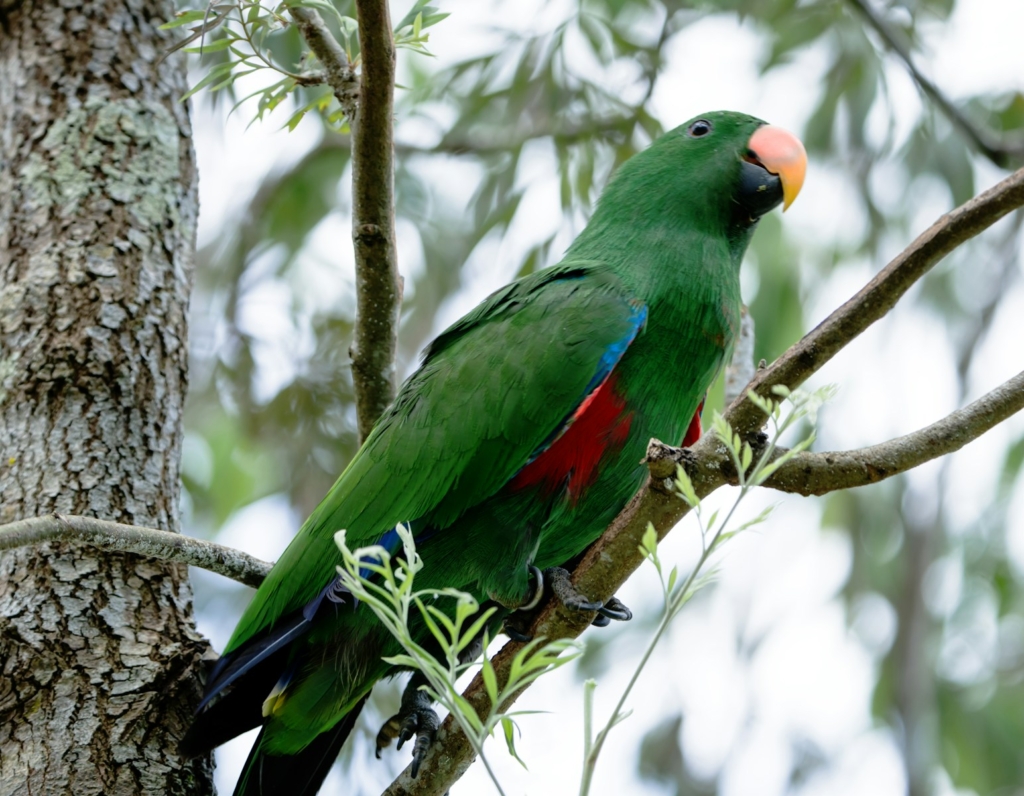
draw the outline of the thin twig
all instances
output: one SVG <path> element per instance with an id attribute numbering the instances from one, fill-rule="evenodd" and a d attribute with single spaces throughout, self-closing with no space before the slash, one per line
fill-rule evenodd
<path id="1" fill-rule="evenodd" d="M 887 46 L 900 58 L 921 90 L 938 108 L 954 127 L 970 140 L 977 149 L 996 165 L 1002 168 L 1010 168 L 1024 157 L 1024 144 L 1010 145 L 997 140 L 991 133 L 975 124 L 926 76 L 918 69 L 906 44 L 880 15 L 876 13 L 867 0 L 849 0 L 852 6 L 859 12 Z"/>
<path id="2" fill-rule="evenodd" d="M 794 389 L 879 318 L 883 317 L 906 291 L 946 254 L 1024 203 L 1024 170 L 1020 170 L 984 193 L 943 216 L 890 263 L 858 293 L 767 368 L 759 370 L 749 387 L 767 398 L 777 383 Z M 573 573 L 573 583 L 581 593 L 594 600 L 607 600 L 643 562 L 639 546 L 649 523 L 662 539 L 690 510 L 665 479 L 675 472 L 676 451 L 653 440 L 649 452 L 651 477 L 586 554 Z M 461 777 L 474 758 L 471 746 L 450 717 L 446 719 L 414 780 L 407 767 L 382 796 L 441 796 Z M 688 468 L 698 496 L 702 498 L 729 481 L 728 455 L 713 435 L 705 435 L 687 454 Z M 551 600 L 541 610 L 529 631 L 534 637 L 575 638 L 589 626 L 591 615 L 568 610 Z M 766 417 L 750 402 L 742 398 L 729 407 L 725 416 L 737 431 L 748 434 L 762 427 Z M 522 645 L 511 640 L 491 659 L 499 684 L 506 683 L 512 659 Z M 486 688 L 478 674 L 462 695 L 482 715 L 489 708 Z M 499 707 L 506 712 L 521 690 Z M 979 424 L 974 437 L 984 432 Z"/>
<path id="3" fill-rule="evenodd" d="M 359 89 L 355 71 L 344 50 L 330 31 L 317 11 L 307 7 L 295 6 L 288 9 L 304 39 L 325 70 L 325 81 L 331 88 L 343 111 L 350 122 L 356 116 L 359 94 Z"/>
<path id="4" fill-rule="evenodd" d="M 133 553 L 163 560 L 179 562 L 211 571 L 255 588 L 262 582 L 272 565 L 233 548 L 167 531 L 123 524 L 82 516 L 53 514 L 48 516 L 22 520 L 0 526 L 0 552 L 32 544 L 54 541 L 81 542 L 104 550 Z"/>
<path id="5" fill-rule="evenodd" d="M 237 12 L 239 25 L 242 31 L 244 39 L 255 57 L 266 67 L 292 79 L 296 84 L 309 87 L 327 84 L 327 75 L 321 72 L 301 74 L 285 69 L 274 63 L 264 55 L 262 48 L 254 41 L 248 18 L 248 9 L 244 9 L 241 3 L 234 7 Z"/>

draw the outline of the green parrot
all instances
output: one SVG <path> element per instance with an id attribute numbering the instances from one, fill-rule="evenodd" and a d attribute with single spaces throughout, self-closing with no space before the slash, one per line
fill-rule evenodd
<path id="1" fill-rule="evenodd" d="M 745 114 L 715 112 L 702 115 L 665 134 L 622 166 L 609 182 L 589 223 L 558 264 L 504 286 L 438 336 L 362 446 L 258 589 L 210 676 L 196 719 L 182 743 L 185 753 L 200 754 L 253 727 L 262 726 L 234 794 L 316 794 L 375 682 L 397 672 L 381 659 L 400 650 L 369 610 L 356 604 L 336 576 L 341 559 L 333 535 L 344 528 L 350 549 L 377 544 L 398 550 L 397 524 L 409 526 L 424 564 L 417 587 L 458 587 L 509 612 L 534 602 L 546 576 L 567 606 L 599 612 L 595 625 L 630 615 L 614 597 L 606 606 L 573 592 L 562 566 L 592 543 L 645 480 L 644 453 L 651 437 L 688 445 L 700 437 L 700 412 L 707 389 L 728 359 L 740 322 L 740 264 L 759 217 L 782 203 L 788 208 L 802 185 L 806 164 L 804 147 L 793 135 Z M 378 752 L 396 736 L 403 742 L 415 735 L 414 766 L 422 759 L 438 723 L 415 675 L 402 700 L 402 709 L 378 735 Z M 430 633 L 414 626 L 425 644 Z"/>

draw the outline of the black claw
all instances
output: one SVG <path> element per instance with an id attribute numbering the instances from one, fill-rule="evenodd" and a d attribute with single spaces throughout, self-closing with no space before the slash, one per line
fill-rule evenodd
<path id="1" fill-rule="evenodd" d="M 504 620 L 502 626 L 503 632 L 512 640 L 522 643 L 527 643 L 532 641 L 532 636 L 524 632 L 517 627 L 512 616 L 507 616 Z"/>
<path id="2" fill-rule="evenodd" d="M 401 749 L 405 743 L 415 736 L 416 740 L 413 749 L 413 763 L 412 774 L 415 776 L 436 736 L 440 721 L 432 708 L 429 696 L 419 688 L 423 681 L 415 675 L 404 691 L 399 713 L 387 720 L 377 735 L 376 746 L 376 757 L 380 758 L 382 749 L 390 745 L 391 741 L 398 738 L 397 749 Z"/>
<path id="3" fill-rule="evenodd" d="M 599 612 L 590 625 L 597 627 L 604 627 L 608 626 L 611 622 L 610 618 L 600 613 Z"/>
<path id="4" fill-rule="evenodd" d="M 623 621 L 628 621 L 632 619 L 632 612 L 617 598 L 612 596 L 603 607 L 598 609 L 598 614 L 610 620 Z"/>
<path id="5" fill-rule="evenodd" d="M 414 779 L 417 776 L 420 768 L 434 739 L 436 731 L 426 735 L 419 735 L 416 740 L 413 751 L 413 759 L 411 767 L 411 774 Z"/>

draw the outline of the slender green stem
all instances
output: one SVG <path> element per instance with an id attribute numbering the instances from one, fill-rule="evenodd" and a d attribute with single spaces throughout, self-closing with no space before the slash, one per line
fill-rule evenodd
<path id="1" fill-rule="evenodd" d="M 793 411 L 781 424 L 772 416 L 775 434 L 749 473 L 744 472 L 739 455 L 733 454 L 740 484 L 739 493 L 725 517 L 718 525 L 708 544 L 704 544 L 704 526 L 697 506 L 697 516 L 701 526 L 702 542 L 702 552 L 697 562 L 682 585 L 677 589 L 674 596 L 666 592 L 665 608 L 660 621 L 629 681 L 622 693 L 607 723 L 591 744 L 589 701 L 585 703 L 584 721 L 586 742 L 583 773 L 581 779 L 580 796 L 588 796 L 598 758 L 608 735 L 614 726 L 620 721 L 625 703 L 670 623 L 686 600 L 698 575 L 714 551 L 723 532 L 729 525 L 739 505 L 753 488 L 751 481 L 756 479 L 756 474 L 770 462 L 776 448 L 778 438 L 793 422 L 797 413 Z"/>
<path id="2" fill-rule="evenodd" d="M 500 784 L 487 759 L 483 752 L 482 746 L 481 745 L 477 751 L 478 756 L 485 768 L 500 796 L 506 796 Z"/>
<path id="3" fill-rule="evenodd" d="M 738 505 L 748 492 L 749 487 L 744 486 L 723 522 L 718 527 L 712 538 L 711 543 L 705 546 L 700 557 L 684 583 L 670 603 L 666 600 L 666 607 L 658 626 L 605 726 L 598 734 L 588 755 L 586 755 L 580 791 L 580 796 L 588 796 L 596 763 L 608 734 L 619 720 L 625 703 L 669 624 L 689 592 L 697 575 L 710 556 L 722 531 L 727 525 Z"/>

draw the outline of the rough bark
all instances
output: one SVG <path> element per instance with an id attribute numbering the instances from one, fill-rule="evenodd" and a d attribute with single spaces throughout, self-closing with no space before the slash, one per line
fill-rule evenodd
<path id="1" fill-rule="evenodd" d="M 58 512 L 178 530 L 180 423 L 187 382 L 186 320 L 197 209 L 195 166 L 186 107 L 178 102 L 186 83 L 181 57 L 155 62 L 172 41 L 156 27 L 174 13 L 170 3 L 143 0 L 67 0 L 6 5 L 0 39 L 0 522 Z M 0 556 L 0 794 L 192 794 L 213 792 L 211 760 L 182 761 L 176 750 L 200 691 L 198 662 L 207 648 L 194 629 L 186 566 L 65 543 L 46 543 Z"/>

